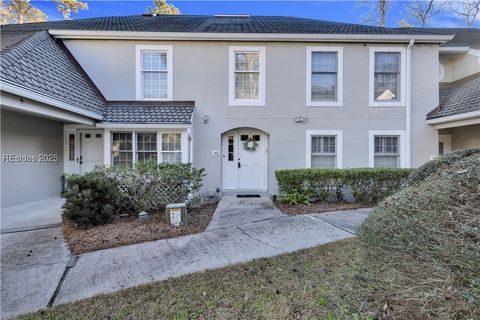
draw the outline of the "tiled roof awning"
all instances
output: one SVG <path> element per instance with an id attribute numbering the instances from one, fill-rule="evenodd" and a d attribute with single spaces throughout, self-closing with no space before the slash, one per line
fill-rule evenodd
<path id="1" fill-rule="evenodd" d="M 478 73 L 468 77 L 454 82 L 450 84 L 441 85 L 440 90 L 440 105 L 427 114 L 427 119 L 432 119 L 449 116 L 472 112 L 476 111 L 480 111 L 480 73 Z"/>
<path id="2" fill-rule="evenodd" d="M 134 101 L 136 102 L 113 103 L 105 107 L 103 122 L 116 123 L 128 123 L 132 124 L 136 123 L 151 124 L 191 124 L 194 107 L 194 103 L 189 101 L 185 102 L 150 102 Z"/>

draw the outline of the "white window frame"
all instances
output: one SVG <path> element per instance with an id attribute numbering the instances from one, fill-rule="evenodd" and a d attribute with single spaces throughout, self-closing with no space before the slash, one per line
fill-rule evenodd
<path id="1" fill-rule="evenodd" d="M 136 48 L 136 100 L 160 101 L 173 100 L 173 46 L 149 45 L 137 45 Z M 167 52 L 167 98 L 145 98 L 144 94 L 142 76 L 142 52 Z"/>
<path id="2" fill-rule="evenodd" d="M 339 107 L 343 105 L 343 47 L 317 46 L 315 47 L 307 47 L 306 50 L 306 106 L 318 106 L 335 107 Z M 312 82 L 312 70 L 311 66 L 312 62 L 312 52 L 337 52 L 337 84 L 336 101 L 324 100 L 326 101 L 312 101 L 312 92 L 311 88 Z"/>
<path id="3" fill-rule="evenodd" d="M 229 106 L 265 106 L 265 90 L 266 68 L 266 48 L 257 46 L 230 46 L 229 49 Z M 259 53 L 259 99 L 235 99 L 235 52 L 254 52 Z"/>
<path id="4" fill-rule="evenodd" d="M 187 163 L 191 161 L 188 148 L 189 148 L 188 142 L 189 134 L 190 133 L 186 130 L 160 129 L 154 128 L 110 128 L 105 130 L 104 135 L 109 137 L 107 140 L 105 137 L 104 141 L 109 141 L 104 144 L 104 165 L 113 166 L 112 149 L 112 143 L 113 137 L 112 133 L 117 132 L 132 133 L 132 147 L 133 157 L 132 164 L 137 163 L 137 133 L 148 132 L 157 134 L 157 164 L 163 163 L 161 139 L 161 135 L 171 133 L 181 135 L 181 156 L 181 163 Z"/>
<path id="5" fill-rule="evenodd" d="M 374 140 L 375 136 L 399 136 L 399 143 L 400 163 L 399 168 L 406 168 L 406 155 L 405 130 L 369 130 L 369 167 L 374 168 L 374 160 L 375 156 L 374 147 Z"/>
<path id="6" fill-rule="evenodd" d="M 370 47 L 369 70 L 369 103 L 370 107 L 404 107 L 406 103 L 406 49 L 403 47 Z M 400 53 L 400 95 L 400 99 L 397 101 L 385 101 L 387 100 L 379 101 L 375 100 L 374 86 L 375 60 L 375 52 L 395 52 Z"/>
<path id="7" fill-rule="evenodd" d="M 343 168 L 343 130 L 306 130 L 306 168 L 311 168 L 311 142 L 312 136 L 336 136 L 336 168 Z"/>

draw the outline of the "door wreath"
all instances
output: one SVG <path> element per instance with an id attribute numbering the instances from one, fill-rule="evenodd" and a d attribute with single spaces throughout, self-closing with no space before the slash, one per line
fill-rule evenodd
<path id="1" fill-rule="evenodd" d="M 254 140 L 253 136 L 251 134 L 243 143 L 243 147 L 246 151 L 255 152 L 258 146 L 258 142 Z"/>

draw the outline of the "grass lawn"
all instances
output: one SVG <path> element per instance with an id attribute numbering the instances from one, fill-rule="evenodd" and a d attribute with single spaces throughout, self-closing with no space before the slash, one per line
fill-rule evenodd
<path id="1" fill-rule="evenodd" d="M 49 310 L 25 316 L 21 319 L 221 319 L 372 319 L 383 303 L 374 300 L 368 301 L 364 298 L 380 295 L 379 286 L 367 277 L 360 266 L 360 241 L 354 238 L 271 258 L 258 260 L 248 263 L 195 274 L 126 290 L 56 307 Z"/>

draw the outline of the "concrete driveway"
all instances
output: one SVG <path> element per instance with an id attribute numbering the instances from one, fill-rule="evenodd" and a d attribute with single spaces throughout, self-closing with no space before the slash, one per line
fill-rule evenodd
<path id="1" fill-rule="evenodd" d="M 63 239 L 63 231 L 61 225 L 61 199 L 55 198 L 6 209 L 1 212 L 1 301 L 1 318 L 6 319 L 21 314 L 45 308 L 53 296 L 64 273 L 70 257 L 70 253 Z"/>

